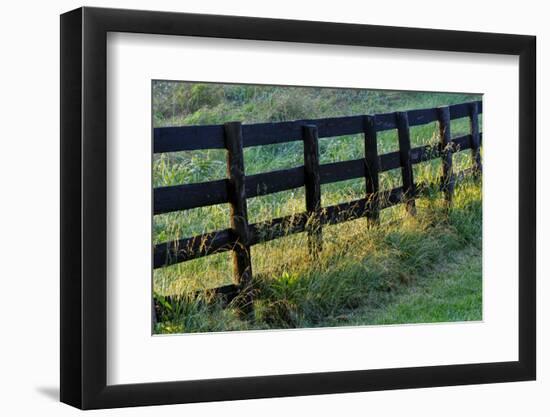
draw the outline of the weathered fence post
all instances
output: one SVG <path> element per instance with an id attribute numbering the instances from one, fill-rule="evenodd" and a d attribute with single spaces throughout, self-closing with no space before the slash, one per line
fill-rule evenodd
<path id="1" fill-rule="evenodd" d="M 306 210 L 308 217 L 307 231 L 308 237 L 308 246 L 312 258 L 317 258 L 319 250 L 322 250 L 322 230 L 320 218 L 321 202 L 320 172 L 319 167 L 318 130 L 315 125 L 304 125 L 303 130 L 304 160 Z"/>
<path id="2" fill-rule="evenodd" d="M 157 317 L 155 297 L 153 296 L 151 301 L 152 315 L 152 334 L 154 334 L 156 325 L 158 322 L 158 317 Z"/>
<path id="3" fill-rule="evenodd" d="M 380 166 L 377 145 L 376 116 L 366 115 L 364 121 L 365 125 L 364 128 L 365 132 L 364 139 L 365 165 L 366 196 L 367 200 L 367 218 L 370 226 L 379 223 L 379 172 Z"/>
<path id="4" fill-rule="evenodd" d="M 482 171 L 482 167 L 480 151 L 480 136 L 479 129 L 478 110 L 478 106 L 476 102 L 469 104 L 469 114 L 472 142 L 471 140 L 472 157 L 473 173 L 475 178 L 478 179 Z"/>
<path id="5" fill-rule="evenodd" d="M 230 122 L 224 124 L 225 142 L 227 153 L 228 197 L 231 209 L 230 213 L 231 219 L 231 227 L 237 238 L 237 241 L 233 249 L 233 261 L 234 277 L 235 283 L 243 293 L 240 294 L 243 301 L 241 306 L 243 311 L 248 314 L 252 312 L 252 300 L 251 291 L 252 271 L 249 241 L 249 233 L 245 184 L 243 144 L 242 127 L 240 122 Z"/>
<path id="6" fill-rule="evenodd" d="M 452 164 L 452 159 L 453 153 L 452 151 L 450 113 L 449 107 L 438 107 L 438 116 L 440 136 L 440 146 L 442 158 L 442 189 L 445 195 L 445 199 L 449 204 L 451 203 L 454 189 L 454 178 Z"/>
<path id="7" fill-rule="evenodd" d="M 416 214 L 416 209 L 415 200 L 416 192 L 413 175 L 413 171 L 410 152 L 411 148 L 410 133 L 408 118 L 407 112 L 396 112 L 396 116 L 398 135 L 400 160 L 402 173 L 403 191 L 405 198 L 407 210 L 409 214 L 414 215 Z"/>

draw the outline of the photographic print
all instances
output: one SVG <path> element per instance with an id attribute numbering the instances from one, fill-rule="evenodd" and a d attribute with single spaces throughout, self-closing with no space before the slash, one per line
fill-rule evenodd
<path id="1" fill-rule="evenodd" d="M 482 94 L 210 83 L 185 81 L 152 80 L 152 146 L 153 334 L 169 334 L 473 321 L 482 321 Z"/>

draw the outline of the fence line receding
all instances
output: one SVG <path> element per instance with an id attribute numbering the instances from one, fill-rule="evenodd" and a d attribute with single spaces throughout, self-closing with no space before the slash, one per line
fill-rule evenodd
<path id="1" fill-rule="evenodd" d="M 438 158 L 442 158 L 442 173 L 439 185 L 447 201 L 451 203 L 455 183 L 469 174 L 480 175 L 482 167 L 480 153 L 482 134 L 479 130 L 478 115 L 482 113 L 482 101 L 478 101 L 442 107 L 381 114 L 271 123 L 245 124 L 238 122 L 206 126 L 163 127 L 154 129 L 154 153 L 159 153 L 211 149 L 227 149 L 227 179 L 154 188 L 154 215 L 225 203 L 230 205 L 230 228 L 154 245 L 153 263 L 154 269 L 226 251 L 232 251 L 234 263 L 234 284 L 211 290 L 223 293 L 237 293 L 248 286 L 252 277 L 251 246 L 295 233 L 307 232 L 309 249 L 313 257 L 322 249 L 322 227 L 363 217 L 374 223 L 378 221 L 380 210 L 403 203 L 411 215 L 416 211 L 415 198 L 422 196 L 431 184 L 415 183 L 412 165 Z M 304 146 L 304 164 L 298 167 L 245 176 L 243 149 L 247 147 L 288 142 L 302 141 Z M 247 199 L 292 189 L 305 186 L 306 212 L 252 224 L 248 222 Z M 358 159 L 320 165 L 318 143 L 320 138 L 329 138 L 355 134 L 364 134 L 364 155 Z M 365 177 L 365 198 L 321 208 L 321 184 Z M 411 148 L 410 127 L 432 123 L 438 122 L 440 133 L 439 147 L 434 148 L 428 145 Z M 377 133 L 392 129 L 397 129 L 399 151 L 378 155 Z M 388 190 L 379 190 L 379 173 L 401 168 L 403 186 Z M 452 153 L 470 149 L 472 156 L 472 167 L 457 173 L 453 172 Z M 468 117 L 470 122 L 470 134 L 452 138 L 450 120 Z"/>

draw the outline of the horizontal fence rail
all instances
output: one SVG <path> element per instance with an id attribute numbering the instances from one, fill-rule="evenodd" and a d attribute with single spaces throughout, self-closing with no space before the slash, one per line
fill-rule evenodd
<path id="1" fill-rule="evenodd" d="M 229 180 L 223 179 L 209 182 L 160 187 L 154 189 L 154 215 L 219 204 L 228 202 L 227 186 Z M 304 186 L 304 166 L 247 176 L 246 177 L 246 197 L 251 198 L 288 190 Z M 364 177 L 366 170 L 364 158 L 320 165 L 321 184 L 325 184 Z M 440 147 L 435 148 L 427 145 L 410 149 L 411 164 L 416 164 L 440 157 L 441 153 Z M 401 167 L 400 155 L 398 151 L 379 155 L 380 173 L 396 169 Z M 465 135 L 452 140 L 452 152 L 471 149 L 472 135 Z M 478 134 L 481 142 L 482 134 Z"/>
<path id="2" fill-rule="evenodd" d="M 347 117 L 329 118 L 273 123 L 264 123 L 243 125 L 244 147 L 274 144 L 302 140 L 302 125 L 317 125 L 319 138 L 332 137 L 364 133 L 364 116 L 349 116 Z M 164 127 L 154 129 L 154 153 L 161 153 L 196 150 L 217 149 L 225 149 L 224 125 Z M 437 107 L 431 109 L 411 110 L 407 112 L 410 127 L 438 121 Z M 376 132 L 394 129 L 397 129 L 396 113 L 376 114 Z M 455 119 L 469 117 L 469 111 L 470 102 L 449 106 L 450 118 Z M 477 113 L 482 113 L 482 101 L 472 103 L 476 106 Z"/>
<path id="3" fill-rule="evenodd" d="M 322 249 L 322 227 L 364 217 L 376 223 L 379 211 L 404 202 L 410 214 L 416 211 L 414 200 L 426 194 L 435 185 L 439 186 L 450 204 L 455 183 L 470 174 L 477 177 L 481 171 L 480 148 L 483 134 L 479 131 L 478 115 L 482 113 L 482 101 L 440 107 L 383 114 L 243 125 L 237 122 L 208 126 L 163 127 L 154 129 L 154 153 L 161 153 L 208 149 L 223 149 L 227 150 L 228 178 L 208 182 L 160 187 L 153 189 L 153 211 L 155 215 L 226 203 L 231 207 L 231 228 L 158 244 L 154 248 L 153 265 L 155 269 L 221 252 L 232 251 L 234 258 L 234 285 L 211 290 L 227 294 L 234 294 L 249 284 L 252 274 L 250 255 L 251 246 L 295 233 L 307 232 L 310 250 L 313 256 Z M 304 165 L 297 167 L 252 175 L 244 175 L 243 148 L 302 140 L 304 144 Z M 306 212 L 252 224 L 247 224 L 246 199 L 292 189 L 305 187 Z M 365 154 L 359 159 L 323 164 L 319 164 L 318 139 L 362 133 L 365 137 Z M 320 207 L 320 185 L 365 177 L 365 198 L 327 207 Z M 412 165 L 439 158 L 443 161 L 442 175 L 438 184 L 415 183 L 412 173 Z M 410 148 L 410 127 L 433 123 L 439 123 L 440 141 L 435 147 L 428 145 Z M 380 155 L 377 152 L 377 132 L 397 129 L 400 150 Z M 403 186 L 388 190 L 379 190 L 378 174 L 395 169 L 402 169 Z M 472 154 L 472 167 L 457 173 L 452 169 L 452 154 L 469 149 Z M 470 134 L 452 138 L 450 120 L 470 118 Z M 310 225 L 313 217 L 317 223 L 315 229 Z"/>

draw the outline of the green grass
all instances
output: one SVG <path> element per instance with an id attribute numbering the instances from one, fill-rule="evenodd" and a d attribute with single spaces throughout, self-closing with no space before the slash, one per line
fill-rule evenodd
<path id="1" fill-rule="evenodd" d="M 157 295 L 181 296 L 180 302 L 166 306 L 155 332 L 166 333 L 332 326 L 352 324 L 376 324 L 479 319 L 481 312 L 481 287 L 473 292 L 470 315 L 465 308 L 453 307 L 452 288 L 440 288 L 441 296 L 428 291 L 454 273 L 449 267 L 462 257 L 481 272 L 481 183 L 468 182 L 456 189 L 453 207 L 449 213 L 438 190 L 417 201 L 418 215 L 411 219 L 401 205 L 381 212 L 381 226 L 372 228 L 362 219 L 323 228 L 324 247 L 321 256 L 313 263 L 309 256 L 304 232 L 252 247 L 255 301 L 253 320 L 246 320 L 239 314 L 238 301 L 224 307 L 206 291 L 197 298 L 184 295 L 232 283 L 231 254 L 226 252 L 171 266 L 154 271 L 154 290 Z M 230 120 L 256 122 L 370 113 L 430 107 L 480 99 L 475 95 L 418 93 L 269 87 L 208 85 L 201 87 L 187 83 L 165 83 L 154 87 L 155 126 L 187 124 L 220 123 Z M 161 186 L 208 181 L 225 177 L 225 153 L 222 149 L 155 155 L 153 166 L 153 186 Z M 229 227 L 229 209 L 227 204 L 155 216 L 153 223 L 153 241 L 157 243 L 196 235 Z M 303 148 L 301 142 L 246 148 L 245 165 L 247 175 L 303 165 Z M 248 200 L 249 222 L 256 222 L 301 212 L 305 209 L 303 187 Z M 361 134 L 320 140 L 321 164 L 360 158 L 363 154 L 363 139 Z M 364 178 L 322 185 L 322 206 L 326 206 L 365 197 Z M 413 146 L 437 143 L 439 133 L 435 123 L 410 129 Z M 440 159 L 414 166 L 415 181 L 434 182 L 442 172 Z M 379 154 L 398 149 L 396 131 L 379 134 Z M 381 175 L 381 189 L 388 189 L 401 185 L 401 172 L 395 170 Z M 453 156 L 456 171 L 471 166 L 469 151 Z M 452 122 L 452 136 L 468 133 L 468 120 L 461 119 Z M 450 278 L 466 289 L 471 282 L 460 278 Z M 412 289 L 408 303 L 399 297 Z M 440 280 L 424 278 L 438 275 Z"/>
<path id="2" fill-rule="evenodd" d="M 355 311 L 348 317 L 348 325 L 358 325 L 367 323 L 374 325 L 413 323 L 425 323 L 482 320 L 482 270 L 481 255 L 478 249 L 469 248 L 454 254 L 452 259 L 440 267 L 418 279 L 415 285 L 403 285 L 397 293 L 388 298 L 387 302 Z"/>

